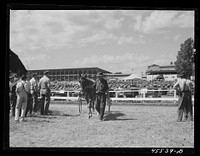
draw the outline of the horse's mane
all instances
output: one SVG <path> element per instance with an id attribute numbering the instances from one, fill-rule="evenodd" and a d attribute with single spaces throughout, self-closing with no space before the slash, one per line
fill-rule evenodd
<path id="1" fill-rule="evenodd" d="M 89 79 L 84 77 L 84 81 L 80 81 L 80 83 L 82 83 L 82 87 L 85 87 L 83 88 L 90 86 L 91 86 L 95 83 L 93 81 Z M 84 82 L 85 80 L 85 83 L 82 82 Z"/>

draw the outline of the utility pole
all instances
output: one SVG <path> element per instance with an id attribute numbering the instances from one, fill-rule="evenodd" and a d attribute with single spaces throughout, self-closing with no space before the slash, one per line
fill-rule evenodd
<path id="1" fill-rule="evenodd" d="M 131 68 L 131 72 L 133 73 L 134 69 L 135 68 Z"/>
<path id="2" fill-rule="evenodd" d="M 132 73 L 133 75 L 134 68 L 131 68 Z M 132 82 L 132 87 L 133 85 L 133 80 L 131 80 Z"/>
<path id="3" fill-rule="evenodd" d="M 29 70 L 29 68 L 27 60 L 26 61 L 26 65 L 28 70 Z"/>

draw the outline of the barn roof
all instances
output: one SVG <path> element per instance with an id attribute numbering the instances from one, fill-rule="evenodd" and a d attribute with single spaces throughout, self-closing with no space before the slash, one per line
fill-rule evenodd
<path id="1" fill-rule="evenodd" d="M 19 58 L 18 55 L 16 55 L 13 51 L 9 49 L 9 71 L 12 73 L 16 73 L 20 75 L 18 76 L 20 76 L 26 73 L 27 71 L 25 67 Z"/>

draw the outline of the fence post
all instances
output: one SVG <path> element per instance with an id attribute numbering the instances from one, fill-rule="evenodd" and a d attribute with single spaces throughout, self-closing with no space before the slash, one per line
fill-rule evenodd
<path id="1" fill-rule="evenodd" d="M 143 98 L 147 97 L 146 96 L 146 92 L 143 92 Z"/>
<path id="2" fill-rule="evenodd" d="M 144 98 L 145 100 L 146 94 L 145 90 L 144 89 L 142 96 L 143 94 L 142 98 Z M 144 99 L 142 102 L 143 103 L 145 103 Z"/>
<path id="3" fill-rule="evenodd" d="M 118 92 L 114 92 L 117 94 L 115 94 L 115 98 L 118 98 Z"/>
<path id="4" fill-rule="evenodd" d="M 67 91 L 67 97 L 69 97 L 69 91 Z"/>

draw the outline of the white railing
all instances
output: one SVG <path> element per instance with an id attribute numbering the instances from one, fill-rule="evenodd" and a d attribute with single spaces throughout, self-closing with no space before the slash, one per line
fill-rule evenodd
<path id="1" fill-rule="evenodd" d="M 64 100 L 69 101 L 67 100 L 73 101 L 77 101 L 78 99 L 78 94 L 80 91 L 51 91 L 52 94 L 55 94 L 55 96 L 51 96 L 51 100 Z M 64 94 L 67 96 L 56 96 L 56 94 Z M 72 93 L 74 93 L 78 93 L 75 95 Z"/>
<path id="2" fill-rule="evenodd" d="M 123 91 L 109 91 L 111 92 L 115 92 L 115 97 L 112 97 L 111 100 L 116 101 L 121 100 L 126 101 L 130 101 L 128 100 L 133 101 L 166 101 L 164 100 L 170 101 L 174 101 L 178 100 L 178 98 L 176 94 L 176 90 L 132 90 L 128 91 L 130 90 L 127 90 Z M 171 92 L 171 97 L 169 94 L 168 97 L 152 97 L 155 96 L 154 92 L 157 92 L 158 94 L 162 92 L 167 92 L 167 93 Z M 126 93 L 137 93 L 139 94 L 134 97 L 126 97 Z M 120 96 L 124 96 L 123 97 L 119 97 L 120 93 L 122 95 Z"/>
<path id="3" fill-rule="evenodd" d="M 113 101 L 172 101 L 176 102 L 178 100 L 178 96 L 176 94 L 176 90 L 121 90 L 117 91 L 109 91 L 111 95 L 113 92 L 114 97 L 112 96 L 110 96 L 110 99 Z M 56 95 L 52 96 L 51 95 L 51 100 L 60 100 L 73 101 L 77 101 L 79 97 L 78 98 L 78 93 L 81 91 L 52 91 L 52 93 Z M 167 92 L 169 95 L 159 97 L 155 97 L 155 93 L 156 91 L 159 95 L 160 94 L 163 92 Z M 127 97 L 127 94 L 132 94 L 132 97 Z M 55 94 L 59 94 L 63 96 L 58 96 Z M 193 102 L 194 100 L 194 95 L 192 98 Z M 136 95 L 133 94 L 136 93 Z"/>

